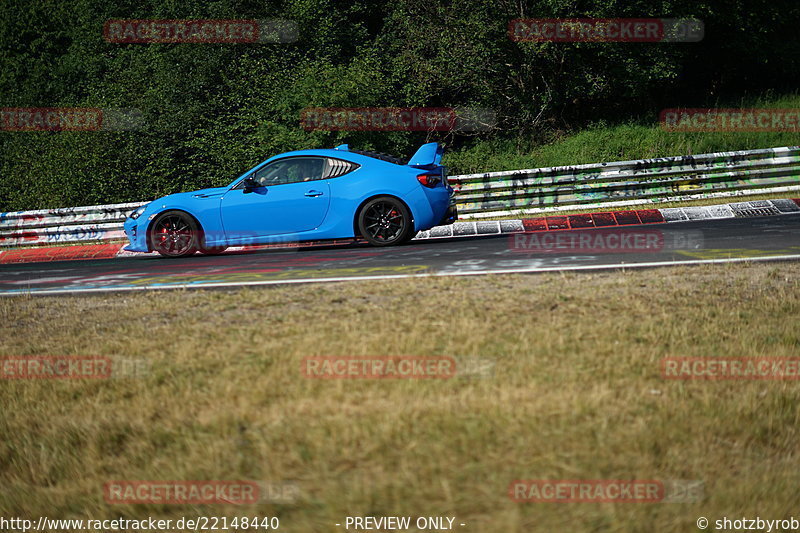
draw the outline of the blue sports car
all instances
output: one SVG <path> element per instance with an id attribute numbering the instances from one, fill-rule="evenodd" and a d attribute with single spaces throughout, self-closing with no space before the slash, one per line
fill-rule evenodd
<path id="1" fill-rule="evenodd" d="M 130 244 L 125 250 L 144 252 L 155 251 L 166 257 L 185 257 L 199 251 L 206 254 L 219 253 L 230 246 L 361 237 L 374 246 L 402 244 L 413 238 L 418 231 L 453 222 L 457 217 L 452 188 L 447 183 L 445 169 L 441 165 L 442 149 L 436 142 L 422 145 L 408 163 L 381 154 L 352 150 L 346 145 L 328 149 L 294 151 L 272 157 L 244 173 L 227 186 L 167 195 L 133 211 L 123 225 Z"/>

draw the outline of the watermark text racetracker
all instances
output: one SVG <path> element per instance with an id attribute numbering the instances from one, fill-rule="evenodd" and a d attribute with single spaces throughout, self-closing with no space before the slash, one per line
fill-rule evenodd
<path id="1" fill-rule="evenodd" d="M 0 110 L 0 130 L 18 132 L 47 131 L 51 132 L 80 131 L 125 131 L 138 129 L 142 127 L 144 122 L 141 110 L 130 108 L 96 108 L 56 107 L 5 107 Z"/>
<path id="2" fill-rule="evenodd" d="M 704 483 L 700 480 L 645 480 L 637 479 L 627 480 L 605 479 L 530 479 L 530 480 L 513 480 L 508 489 L 508 496 L 513 502 L 542 503 L 687 503 L 700 501 L 704 494 Z"/>
<path id="3" fill-rule="evenodd" d="M 687 18 L 575 18 L 573 19 L 514 19 L 509 22 L 508 33 L 510 39 L 519 42 L 603 42 L 654 43 L 669 42 L 698 42 L 704 38 L 704 24 L 700 19 Z"/>
<path id="4" fill-rule="evenodd" d="M 578 230 L 537 231 L 512 234 L 508 237 L 509 251 L 535 253 L 581 253 L 604 254 L 629 253 L 657 253 L 666 250 L 681 250 L 702 248 L 704 234 L 700 231 L 664 231 L 659 229 L 615 228 Z"/>
<path id="5" fill-rule="evenodd" d="M 301 374 L 307 378 L 328 380 L 333 379 L 450 379 L 454 377 L 483 377 L 493 374 L 494 361 L 477 357 L 435 356 L 308 356 L 301 361 Z"/>
<path id="6" fill-rule="evenodd" d="M 291 43 L 298 40 L 298 26 L 295 21 L 283 19 L 255 20 L 182 19 L 110 19 L 104 24 L 103 37 L 107 42 L 122 44 L 181 43 Z"/>
<path id="7" fill-rule="evenodd" d="M 683 380 L 800 380 L 800 357 L 669 357 L 661 360 L 661 367 L 662 377 L 666 379 Z"/>
<path id="8" fill-rule="evenodd" d="M 315 108 L 304 108 L 300 114 L 300 124 L 307 131 L 321 130 L 326 131 L 456 131 L 484 131 L 492 129 L 496 126 L 496 116 L 493 110 L 485 108 L 412 107 L 332 108 Z"/>
<path id="9" fill-rule="evenodd" d="M 709 108 L 670 108 L 662 110 L 660 114 L 660 124 L 662 129 L 669 132 L 800 132 L 800 108 L 779 109 L 757 108 L 737 109 L 721 108 L 717 109 Z"/>
<path id="10" fill-rule="evenodd" d="M 273 503 L 284 504 L 296 502 L 300 495 L 299 486 L 293 482 L 235 481 L 215 480 L 193 481 L 127 480 L 116 480 L 104 483 L 103 492 L 105 501 L 110 504 L 141 504 L 208 505 L 213 504 L 252 505 L 260 503 Z"/>
<path id="11" fill-rule="evenodd" d="M 149 373 L 149 361 L 141 359 L 99 356 L 6 356 L 0 358 L 0 380 L 85 379 L 107 379 L 141 377 Z"/>

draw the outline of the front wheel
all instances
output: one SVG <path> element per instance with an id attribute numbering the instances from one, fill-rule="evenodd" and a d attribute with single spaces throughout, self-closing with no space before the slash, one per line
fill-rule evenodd
<path id="1" fill-rule="evenodd" d="M 405 243 L 414 236 L 414 225 L 409 210 L 402 202 L 395 198 L 387 196 L 382 196 L 369 201 L 363 206 L 358 215 L 358 228 L 362 237 L 374 246 L 386 246 Z"/>
<path id="2" fill-rule="evenodd" d="M 154 221 L 150 235 L 151 249 L 166 257 L 173 258 L 185 257 L 192 255 L 198 250 L 200 237 L 199 226 L 189 215 L 180 211 L 168 211 L 163 213 Z"/>

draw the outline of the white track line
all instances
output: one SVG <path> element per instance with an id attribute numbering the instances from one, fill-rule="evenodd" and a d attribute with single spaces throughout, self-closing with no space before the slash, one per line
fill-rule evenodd
<path id="1" fill-rule="evenodd" d="M 309 283 L 327 283 L 353 281 L 388 280 L 394 279 L 482 275 L 495 274 L 517 274 L 572 271 L 617 270 L 671 266 L 688 266 L 708 264 L 779 261 L 786 260 L 800 260 L 800 255 L 781 255 L 764 257 L 677 261 L 669 261 L 623 264 L 583 265 L 521 269 L 513 269 L 413 274 L 344 277 L 336 278 L 306 278 L 286 280 L 271 280 L 248 282 L 229 282 L 133 287 L 113 287 L 61 289 L 34 291 L 22 289 L 16 292 L 0 292 L 0 296 L 76 294 L 102 292 L 137 291 L 239 287 Z"/>

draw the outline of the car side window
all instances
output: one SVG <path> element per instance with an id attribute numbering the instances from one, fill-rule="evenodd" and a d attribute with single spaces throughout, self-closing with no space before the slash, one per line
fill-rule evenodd
<path id="1" fill-rule="evenodd" d="M 323 178 L 325 163 L 325 159 L 320 157 L 292 157 L 272 162 L 265 166 L 254 174 L 254 179 L 259 182 L 262 186 L 268 187 L 278 185 L 308 181 L 319 180 Z"/>
<path id="2" fill-rule="evenodd" d="M 329 179 L 343 176 L 359 168 L 358 164 L 340 159 L 334 158 L 326 158 L 325 174 L 324 172 L 325 179 Z"/>

